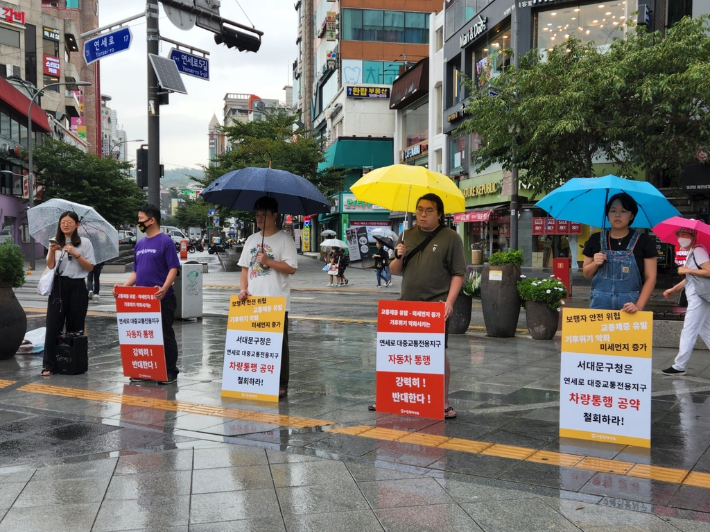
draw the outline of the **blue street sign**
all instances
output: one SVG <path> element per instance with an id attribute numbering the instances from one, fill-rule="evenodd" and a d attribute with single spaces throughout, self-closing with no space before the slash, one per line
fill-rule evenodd
<path id="1" fill-rule="evenodd" d="M 215 226 L 218 226 L 220 223 L 220 218 L 215 216 L 214 221 Z"/>
<path id="2" fill-rule="evenodd" d="M 86 41 L 84 45 L 84 55 L 87 65 L 92 63 L 109 55 L 128 50 L 132 40 L 132 34 L 129 27 L 124 27 L 110 33 L 101 35 L 92 39 Z"/>
<path id="3" fill-rule="evenodd" d="M 188 75 L 209 81 L 209 61 L 207 58 L 198 56 L 173 48 L 170 52 L 169 58 L 175 62 L 180 73 Z"/>
<path id="4" fill-rule="evenodd" d="M 215 209 L 209 209 L 208 211 L 208 215 L 209 217 L 213 217 L 215 213 Z"/>

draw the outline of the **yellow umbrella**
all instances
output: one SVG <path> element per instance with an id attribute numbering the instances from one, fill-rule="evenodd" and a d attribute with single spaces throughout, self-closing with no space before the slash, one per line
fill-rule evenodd
<path id="1" fill-rule="evenodd" d="M 350 189 L 358 200 L 378 205 L 393 211 L 416 212 L 416 201 L 422 196 L 428 193 L 435 193 L 443 200 L 445 214 L 465 212 L 465 200 L 460 190 L 449 177 L 421 166 L 397 164 L 373 170 L 357 181 Z"/>

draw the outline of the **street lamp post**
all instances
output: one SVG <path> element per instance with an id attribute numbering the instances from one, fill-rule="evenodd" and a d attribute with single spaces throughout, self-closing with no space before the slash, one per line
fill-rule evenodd
<path id="1" fill-rule="evenodd" d="M 63 82 L 51 83 L 43 87 L 43 89 L 38 89 L 32 97 L 30 103 L 28 113 L 28 176 L 27 174 L 28 184 L 29 208 L 34 207 L 33 185 L 33 152 L 32 113 L 33 105 L 38 96 L 45 90 L 51 87 L 66 85 L 83 86 L 88 86 L 92 83 L 83 81 L 77 81 L 73 82 Z M 30 234 L 30 246 L 29 255 L 30 269 L 35 270 L 35 243 L 34 239 Z"/>
<path id="2" fill-rule="evenodd" d="M 135 142 L 144 142 L 144 139 L 134 139 L 132 140 L 128 140 L 120 141 L 113 143 L 112 148 L 112 152 L 118 147 L 123 144 Z M 118 155 L 117 159 L 120 158 L 120 151 L 119 151 Z"/>

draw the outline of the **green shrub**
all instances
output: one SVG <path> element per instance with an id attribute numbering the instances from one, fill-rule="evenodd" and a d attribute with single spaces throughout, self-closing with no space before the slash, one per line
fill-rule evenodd
<path id="1" fill-rule="evenodd" d="M 517 283 L 518 292 L 522 301 L 534 301 L 544 303 L 551 309 L 559 309 L 562 299 L 567 298 L 567 292 L 563 283 L 557 278 L 553 276 L 544 279 L 528 278 L 521 275 L 522 280 Z"/>
<path id="2" fill-rule="evenodd" d="M 11 242 L 6 240 L 0 247 L 0 284 L 6 284 L 16 288 L 20 287 L 25 283 L 24 260 L 19 247 Z"/>
<path id="3" fill-rule="evenodd" d="M 512 264 L 520 266 L 524 264 L 523 252 L 520 250 L 510 250 L 506 252 L 501 251 L 494 253 L 489 257 L 488 262 L 490 266 L 497 265 Z"/>

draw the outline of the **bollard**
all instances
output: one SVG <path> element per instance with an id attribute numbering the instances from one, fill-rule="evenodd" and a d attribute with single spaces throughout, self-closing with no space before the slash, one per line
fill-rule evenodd
<path id="1" fill-rule="evenodd" d="M 187 259 L 188 251 L 188 240 L 184 239 L 180 241 L 180 259 L 185 260 Z"/>

